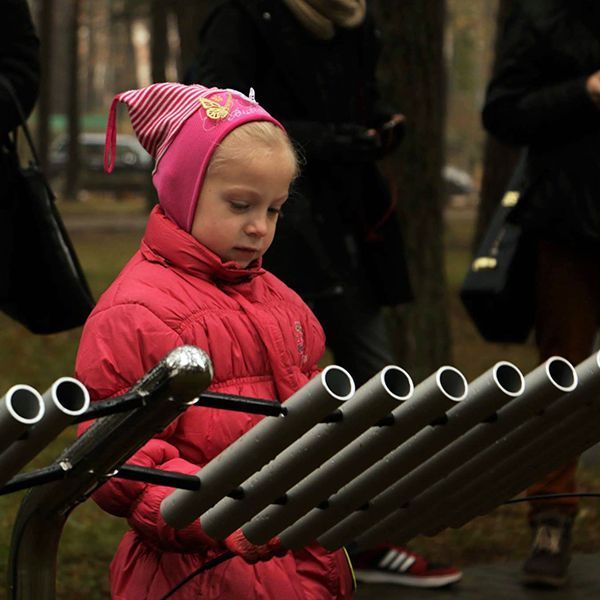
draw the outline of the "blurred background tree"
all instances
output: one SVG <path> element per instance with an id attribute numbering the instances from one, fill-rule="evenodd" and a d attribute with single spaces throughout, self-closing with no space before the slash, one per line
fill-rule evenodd
<path id="1" fill-rule="evenodd" d="M 379 0 L 377 18 L 383 29 L 384 46 L 380 72 L 383 99 L 406 115 L 407 133 L 400 147 L 386 163 L 386 171 L 397 199 L 401 220 L 405 225 L 409 265 L 416 301 L 394 314 L 399 353 L 418 381 L 450 360 L 450 333 L 447 304 L 447 290 L 443 254 L 443 209 L 445 200 L 442 176 L 445 148 L 446 96 L 446 74 L 443 42 L 447 6 L 443 0 L 428 0 L 398 3 L 391 0 Z"/>

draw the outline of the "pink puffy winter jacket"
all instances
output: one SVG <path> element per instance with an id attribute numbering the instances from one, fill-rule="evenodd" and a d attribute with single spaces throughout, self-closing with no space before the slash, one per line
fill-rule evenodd
<path id="1" fill-rule="evenodd" d="M 324 349 L 324 331 L 303 301 L 279 280 L 259 267 L 240 269 L 233 263 L 222 263 L 219 258 L 168 219 L 158 206 L 152 213 L 140 249 L 101 298 L 85 326 L 77 356 L 76 373 L 96 400 L 122 394 L 172 349 L 186 343 L 205 349 L 213 361 L 214 377 L 210 390 L 259 398 L 285 400 L 317 373 L 316 364 Z M 159 598 L 200 565 L 227 550 L 201 530 L 198 520 L 180 531 L 169 527 L 160 516 L 159 505 L 172 488 L 116 479 L 105 483 L 93 496 L 100 506 L 111 514 L 126 518 L 131 528 L 122 539 L 109 571 L 113 598 L 132 600 Z M 323 600 L 351 598 L 352 584 L 348 563 L 343 552 L 329 553 L 317 545 L 250 566 L 237 556 L 195 578 L 172 597 L 176 599 L 263 600 Z M 260 416 L 201 407 L 190 407 L 178 420 L 144 446 L 128 463 L 193 474 L 262 418 Z"/>

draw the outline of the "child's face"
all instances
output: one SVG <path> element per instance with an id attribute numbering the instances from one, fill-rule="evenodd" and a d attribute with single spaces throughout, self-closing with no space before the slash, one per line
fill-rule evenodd
<path id="1" fill-rule="evenodd" d="M 272 243 L 280 210 L 287 198 L 291 182 L 295 172 L 295 166 L 289 151 L 283 145 L 272 148 L 266 147 L 253 150 L 251 158 L 230 158 L 207 176 L 201 190 L 191 231 L 192 235 L 216 254 L 224 261 L 235 261 L 243 268 L 264 254 Z"/>

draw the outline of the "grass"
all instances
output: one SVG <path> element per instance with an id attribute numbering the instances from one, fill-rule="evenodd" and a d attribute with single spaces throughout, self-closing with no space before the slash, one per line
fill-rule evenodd
<path id="1" fill-rule="evenodd" d="M 126 525 L 124 521 L 104 514 L 89 500 L 76 509 L 68 520 L 62 536 L 58 561 L 57 598 L 95 600 L 108 597 L 107 567 Z M 500 359 L 511 360 L 526 373 L 536 364 L 533 345 L 495 345 L 482 342 L 461 306 L 456 293 L 468 263 L 473 214 L 467 210 L 453 210 L 448 213 L 447 254 L 447 273 L 451 290 L 450 311 L 454 343 L 454 364 L 471 380 Z M 525 556 L 530 535 L 525 525 L 525 505 L 513 505 L 503 507 L 471 522 L 460 530 L 448 530 L 433 538 L 417 538 L 410 545 L 430 556 L 464 566 L 475 563 L 510 560 Z M 42 337 L 33 335 L 0 314 L 0 355 L 3 366 L 0 372 L 0 388 L 5 389 L 18 382 L 27 382 L 43 392 L 57 377 L 72 374 L 80 330 Z M 71 235 L 95 296 L 102 292 L 137 248 L 142 234 L 141 230 L 107 232 L 78 230 Z M 61 203 L 61 209 L 67 218 L 94 217 L 116 214 L 139 215 L 145 208 L 142 200 L 118 200 L 109 196 L 92 196 L 84 204 Z M 576 551 L 597 552 L 600 547 L 600 503 L 584 499 L 574 535 Z M 0 570 L 6 570 L 12 525 L 23 493 L 0 497 Z M 73 440 L 74 432 L 69 429 L 31 463 L 27 469 L 46 465 Z M 580 488 L 585 491 L 600 490 L 600 467 L 593 465 L 580 469 Z M 0 595 L 4 584 L 0 580 Z"/>

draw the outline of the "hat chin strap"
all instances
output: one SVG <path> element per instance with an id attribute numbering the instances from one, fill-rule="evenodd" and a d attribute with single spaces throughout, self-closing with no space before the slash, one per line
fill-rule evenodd
<path id="1" fill-rule="evenodd" d="M 335 26 L 346 28 L 358 27 L 364 21 L 366 10 L 366 0 L 283 0 L 289 9 L 301 24 L 317 38 L 326 40 L 335 37 Z"/>

